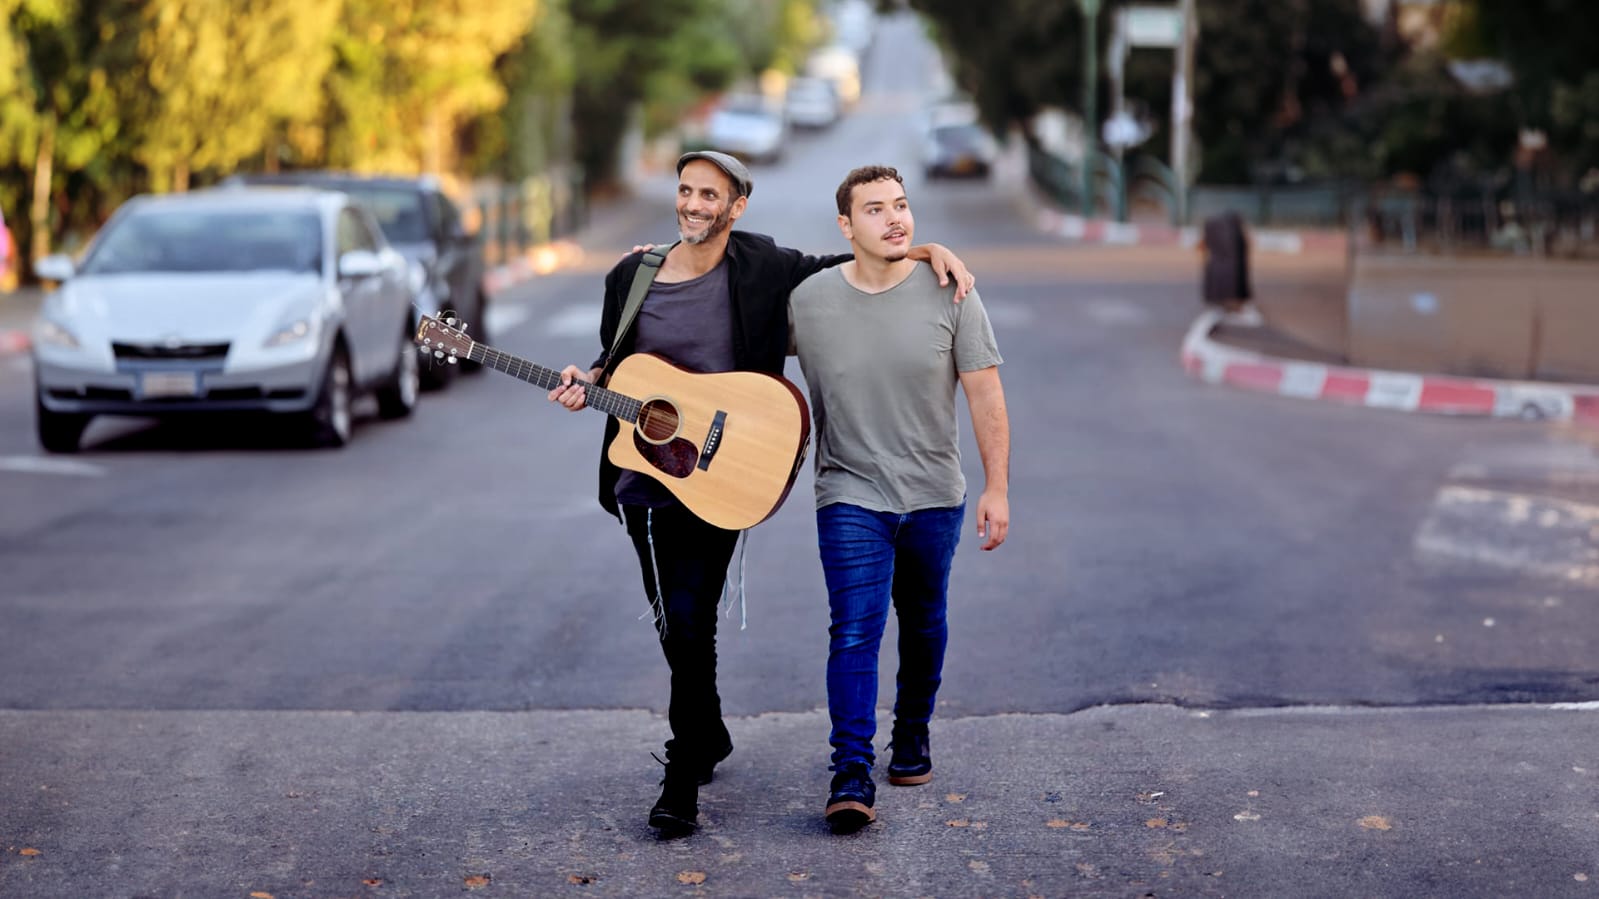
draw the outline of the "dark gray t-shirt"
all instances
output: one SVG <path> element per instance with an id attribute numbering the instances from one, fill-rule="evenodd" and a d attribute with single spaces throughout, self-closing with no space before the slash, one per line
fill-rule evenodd
<path id="1" fill-rule="evenodd" d="M 841 501 L 876 511 L 903 514 L 923 509 L 953 507 L 965 498 L 955 400 L 959 373 L 993 367 L 1002 362 L 990 323 L 976 290 L 955 305 L 952 286 L 940 287 L 930 266 L 920 263 L 899 285 L 879 293 L 866 293 L 849 284 L 839 267 L 813 275 L 792 292 L 790 302 L 793 341 L 809 391 L 817 441 L 815 491 L 817 508 Z"/>
<path id="2" fill-rule="evenodd" d="M 730 293 L 726 258 L 703 276 L 686 281 L 670 283 L 653 282 L 637 316 L 634 351 L 655 354 L 680 367 L 702 373 L 732 371 L 735 364 Z M 615 492 L 618 503 L 659 508 L 673 501 L 671 493 L 655 479 L 629 470 L 622 470 Z"/>

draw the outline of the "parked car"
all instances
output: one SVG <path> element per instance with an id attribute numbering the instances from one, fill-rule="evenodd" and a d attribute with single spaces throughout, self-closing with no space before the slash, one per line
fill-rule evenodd
<path id="1" fill-rule="evenodd" d="M 250 185 L 302 185 L 342 191 L 356 197 L 371 210 L 389 243 L 406 258 L 418 307 L 428 316 L 449 309 L 470 325 L 472 337 L 483 344 L 492 343 L 487 321 L 488 295 L 484 288 L 484 262 L 480 236 L 467 232 L 458 209 L 432 176 L 371 176 L 331 171 L 295 171 L 234 176 L 226 183 Z M 462 359 L 460 365 L 425 364 L 422 374 L 424 388 L 435 389 L 445 386 L 453 377 L 457 368 L 469 372 L 481 369 L 478 363 Z"/>
<path id="2" fill-rule="evenodd" d="M 859 55 L 846 46 L 836 44 L 815 50 L 807 60 L 805 75 L 822 78 L 832 83 L 844 108 L 849 110 L 858 102 L 862 89 Z"/>
<path id="3" fill-rule="evenodd" d="M 802 76 L 790 79 L 785 96 L 785 113 L 790 123 L 795 127 L 808 128 L 823 128 L 834 124 L 841 116 L 841 105 L 835 88 L 831 82 L 820 78 Z"/>
<path id="4" fill-rule="evenodd" d="M 775 162 L 781 157 L 787 136 L 787 125 L 781 112 L 760 95 L 734 95 L 723 102 L 711 115 L 707 123 L 705 138 L 706 149 L 717 150 L 754 161 Z"/>
<path id="5" fill-rule="evenodd" d="M 929 180 L 941 177 L 967 177 L 988 178 L 998 153 L 997 144 L 987 130 L 977 123 L 936 124 L 928 130 L 924 146 L 923 163 L 924 173 Z"/>
<path id="6" fill-rule="evenodd" d="M 86 426 L 97 415 L 160 416 L 221 412 L 263 412 L 291 417 L 314 445 L 343 446 L 352 435 L 352 398 L 360 392 L 375 392 L 380 416 L 393 419 L 410 415 L 419 395 L 419 356 L 412 339 L 416 322 L 403 257 L 388 244 L 369 212 L 346 194 L 328 191 L 244 188 L 137 197 L 122 205 L 90 243 L 79 265 L 63 254 L 44 258 L 35 269 L 42 278 L 62 282 L 42 303 L 33 334 L 38 439 L 48 452 L 76 452 Z"/>

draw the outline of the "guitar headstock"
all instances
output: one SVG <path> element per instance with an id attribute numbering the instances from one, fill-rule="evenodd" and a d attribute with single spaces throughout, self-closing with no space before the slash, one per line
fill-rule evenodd
<path id="1" fill-rule="evenodd" d="M 422 316 L 415 338 L 421 353 L 455 364 L 459 358 L 466 358 L 475 343 L 465 333 L 466 323 L 445 312 L 443 322 L 427 315 Z"/>

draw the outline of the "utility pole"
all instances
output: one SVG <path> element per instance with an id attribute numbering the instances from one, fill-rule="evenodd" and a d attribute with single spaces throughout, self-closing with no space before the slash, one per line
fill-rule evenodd
<path id="1" fill-rule="evenodd" d="M 1084 19 L 1083 58 L 1083 146 L 1082 169 L 1082 213 L 1085 218 L 1091 218 L 1093 214 L 1093 178 L 1092 155 L 1097 139 L 1097 77 L 1098 73 L 1097 52 L 1097 20 L 1102 0 L 1079 0 Z"/>
<path id="2" fill-rule="evenodd" d="M 1176 182 L 1176 200 L 1179 222 L 1187 223 L 1187 210 L 1193 111 L 1193 80 L 1198 32 L 1196 0 L 1180 0 L 1181 35 L 1178 41 L 1172 101 L 1171 159 Z"/>

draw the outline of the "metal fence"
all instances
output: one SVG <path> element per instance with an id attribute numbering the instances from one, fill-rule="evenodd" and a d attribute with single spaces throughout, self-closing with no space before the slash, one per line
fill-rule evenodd
<path id="1" fill-rule="evenodd" d="M 554 170 L 513 184 L 480 185 L 473 193 L 469 207 L 483 240 L 485 263 L 496 265 L 520 256 L 533 247 L 571 236 L 587 224 L 589 211 L 580 173 L 563 170 Z"/>
<path id="2" fill-rule="evenodd" d="M 1213 216 L 1234 211 L 1253 227 L 1345 230 L 1364 246 L 1395 252 L 1474 252 L 1572 258 L 1599 258 L 1599 191 L 1537 189 L 1511 182 L 1443 190 L 1400 189 L 1357 182 L 1323 182 L 1287 185 L 1197 185 L 1183 189 L 1169 168 L 1151 157 L 1136 157 L 1123 161 L 1095 151 L 1087 159 L 1093 176 L 1085 180 L 1080 162 L 1069 161 L 1034 147 L 1029 149 L 1029 172 L 1033 182 L 1062 208 L 1084 215 L 1125 221 L 1137 214 L 1157 215 L 1175 225 L 1195 224 Z"/>
<path id="3" fill-rule="evenodd" d="M 1362 197 L 1353 212 L 1352 223 L 1355 235 L 1368 246 L 1409 253 L 1427 252 L 1450 253 L 1473 252 L 1561 258 L 1599 259 L 1599 194 L 1575 192 L 1523 192 L 1499 190 L 1442 193 L 1373 190 Z"/>

